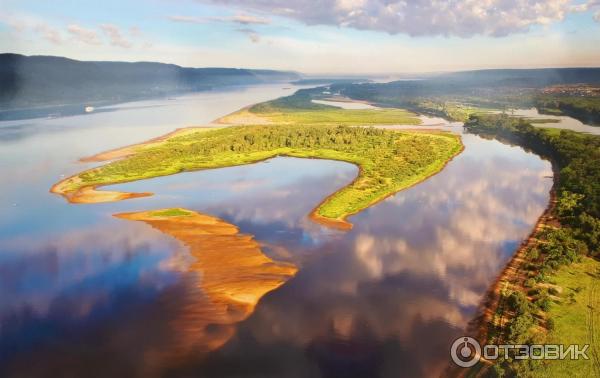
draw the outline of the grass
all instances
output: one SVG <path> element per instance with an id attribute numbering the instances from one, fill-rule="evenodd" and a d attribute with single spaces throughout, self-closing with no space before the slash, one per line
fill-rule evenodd
<path id="1" fill-rule="evenodd" d="M 545 363 L 537 365 L 532 372 L 533 376 L 556 377 L 572 376 L 576 371 L 576 376 L 588 377 L 600 375 L 600 312 L 600 284 L 599 280 L 600 262 L 586 256 L 581 262 L 563 267 L 548 279 L 560 288 L 560 300 L 553 304 L 546 315 L 548 319 L 553 319 L 554 325 L 548 334 L 545 343 L 576 344 L 582 346 L 590 343 L 587 353 L 590 359 L 545 361 Z"/>
<path id="2" fill-rule="evenodd" d="M 329 125 L 333 124 L 338 125 L 417 125 L 421 124 L 421 120 L 414 113 L 401 109 L 342 109 L 331 107 L 331 109 L 313 110 L 299 110 L 289 111 L 275 110 L 271 112 L 257 112 L 250 109 L 250 111 L 267 119 L 272 123 L 281 124 L 318 124 Z"/>
<path id="3" fill-rule="evenodd" d="M 441 100 L 437 101 L 431 100 L 416 101 L 415 108 L 424 111 L 433 113 L 455 121 L 465 122 L 469 119 L 471 115 L 478 114 L 482 114 L 497 111 L 497 109 L 481 107 L 465 104 L 458 102 L 447 101 Z"/>
<path id="4" fill-rule="evenodd" d="M 172 209 L 168 209 L 156 211 L 152 212 L 151 215 L 153 217 L 174 217 L 191 216 L 192 214 L 191 212 L 178 208 L 170 208 Z"/>
<path id="5" fill-rule="evenodd" d="M 375 109 L 343 109 L 332 106 L 313 103 L 311 95 L 299 90 L 296 94 L 275 100 L 257 104 L 247 109 L 243 109 L 223 119 L 237 121 L 246 119 L 253 124 L 253 116 L 260 117 L 269 123 L 278 124 L 321 125 L 360 125 L 364 126 L 377 125 L 420 125 L 422 122 L 415 113 L 402 109 L 395 108 Z"/>
<path id="6" fill-rule="evenodd" d="M 326 219 L 342 221 L 348 216 L 364 209 L 386 197 L 421 181 L 442 169 L 446 162 L 463 149 L 459 136 L 447 133 L 430 133 L 398 131 L 359 127 L 316 125 L 303 126 L 295 125 L 229 127 L 171 137 L 161 142 L 140 150 L 135 154 L 79 174 L 66 180 L 61 184 L 65 192 L 73 192 L 85 187 L 122 183 L 183 172 L 248 164 L 277 156 L 286 156 L 337 160 L 356 164 L 360 169 L 358 177 L 350 184 L 327 198 L 316 210 L 316 214 Z"/>

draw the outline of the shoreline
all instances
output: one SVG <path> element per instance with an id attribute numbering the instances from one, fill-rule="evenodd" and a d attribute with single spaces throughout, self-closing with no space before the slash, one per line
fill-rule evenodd
<path id="1" fill-rule="evenodd" d="M 184 135 L 189 132 L 201 131 L 204 129 L 208 130 L 222 127 L 223 126 L 209 124 L 205 126 L 191 126 L 179 128 L 160 136 L 148 140 L 143 142 L 128 145 L 123 147 L 119 147 L 105 151 L 86 157 L 80 158 L 79 162 L 85 163 L 98 162 L 102 162 L 124 158 L 135 154 L 137 148 L 142 148 L 150 146 L 156 143 L 164 142 L 166 140 L 173 137 Z"/>
<path id="2" fill-rule="evenodd" d="M 418 181 L 387 195 L 372 202 L 368 206 L 361 210 L 350 213 L 341 218 L 337 219 L 327 218 L 317 213 L 320 206 L 337 192 L 333 193 L 324 198 L 309 214 L 309 218 L 317 223 L 346 231 L 353 229 L 353 224 L 347 220 L 347 218 L 371 207 L 402 191 L 409 189 L 423 182 L 441 172 L 445 167 L 465 150 L 465 146 L 462 142 L 462 138 L 459 138 L 461 148 L 449 159 L 445 161 L 441 167 Z M 360 175 L 361 167 L 359 165 L 359 173 L 355 179 L 350 183 L 347 186 L 351 185 Z"/>
<path id="3" fill-rule="evenodd" d="M 83 186 L 75 190 L 67 190 L 63 188 L 63 185 L 79 175 L 75 174 L 66 178 L 55 184 L 50 188 L 49 192 L 60 195 L 66 199 L 69 203 L 80 204 L 85 204 L 111 202 L 115 202 L 130 199 L 152 196 L 154 193 L 148 192 L 134 193 L 96 190 L 101 187 L 125 183 L 109 183 L 98 185 Z M 400 192 L 423 182 L 442 171 L 453 159 L 464 151 L 465 147 L 460 136 L 456 136 L 460 144 L 460 149 L 457 151 L 437 169 L 417 181 L 373 201 L 365 208 L 349 213 L 340 218 L 328 218 L 318 214 L 318 209 L 331 197 L 337 193 L 336 191 L 325 197 L 308 215 L 309 219 L 320 225 L 344 231 L 350 231 L 353 227 L 352 223 L 345 219 L 360 212 Z M 109 155 L 113 157 L 111 160 L 125 157 L 135 153 L 134 148 L 147 146 L 154 143 L 163 142 L 171 136 L 198 128 L 191 127 L 176 130 L 160 137 L 154 138 L 146 142 L 100 153 L 91 157 L 97 156 L 99 158 Z M 297 157 L 290 155 L 276 155 L 251 163 L 254 164 L 281 156 Z M 360 177 L 361 167 L 355 164 L 359 170 L 357 175 L 347 186 L 351 185 Z M 321 159 L 323 158 L 311 157 L 309 159 Z M 212 128 L 207 127 L 202 129 L 210 130 Z M 219 169 L 224 167 L 209 168 L 212 169 Z M 337 160 L 335 159 L 323 159 L 326 160 Z M 182 173 L 177 171 L 175 174 Z M 347 162 L 342 160 L 337 161 Z"/>
<path id="4" fill-rule="evenodd" d="M 502 329 L 502 327 L 508 320 L 503 313 L 498 321 L 495 320 L 498 310 L 504 307 L 502 292 L 509 288 L 520 291 L 524 291 L 524 283 L 527 278 L 521 274 L 523 270 L 524 265 L 528 263 L 525 255 L 529 249 L 537 244 L 538 240 L 537 236 L 542 229 L 548 226 L 556 226 L 557 222 L 554 212 L 557 204 L 556 192 L 556 188 L 558 180 L 558 168 L 555 162 L 550 160 L 552 165 L 553 177 L 553 183 L 549 193 L 548 204 L 536 222 L 526 239 L 524 239 L 494 281 L 487 290 L 481 301 L 475 316 L 468 325 L 466 330 L 466 334 L 472 335 L 481 343 L 487 343 L 494 328 Z"/>

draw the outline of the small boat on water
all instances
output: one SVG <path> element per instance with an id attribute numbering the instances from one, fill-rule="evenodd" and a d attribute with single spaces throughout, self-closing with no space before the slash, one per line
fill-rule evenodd
<path id="1" fill-rule="evenodd" d="M 85 108 L 85 112 L 88 113 L 90 113 L 94 111 L 96 109 L 92 106 L 86 106 Z"/>

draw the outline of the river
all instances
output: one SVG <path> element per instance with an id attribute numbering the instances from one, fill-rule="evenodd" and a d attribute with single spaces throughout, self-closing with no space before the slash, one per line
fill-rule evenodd
<path id="1" fill-rule="evenodd" d="M 155 192 L 154 196 L 113 203 L 74 206 L 47 191 L 53 183 L 88 166 L 76 160 L 104 150 L 153 138 L 179 127 L 204 124 L 247 105 L 292 93 L 296 88 L 258 86 L 190 95 L 171 99 L 137 102 L 96 109 L 93 113 L 68 117 L 0 122 L 0 207 L 0 375 L 7 376 L 231 376 L 303 377 L 308 376 L 373 376 L 394 377 L 439 376 L 449 362 L 449 344 L 464 332 L 483 295 L 521 241 L 526 237 L 548 202 L 552 173 L 550 163 L 520 148 L 466 134 L 462 136 L 465 149 L 441 173 L 350 218 L 355 227 L 347 233 L 314 224 L 306 215 L 327 195 L 351 181 L 358 172 L 355 166 L 341 162 L 280 157 L 252 165 L 181 174 L 108 187 L 129 192 Z M 192 269 L 193 261 L 184 245 L 144 223 L 115 218 L 114 213 L 157 209 L 176 206 L 219 217 L 257 239 L 268 258 L 297 266 L 298 274 L 262 298 L 249 316 L 236 323 L 231 334 L 224 336 L 219 324 L 208 325 L 202 332 L 223 341 L 216 348 L 198 344 L 194 328 L 207 300 L 201 288 L 202 272 Z"/>

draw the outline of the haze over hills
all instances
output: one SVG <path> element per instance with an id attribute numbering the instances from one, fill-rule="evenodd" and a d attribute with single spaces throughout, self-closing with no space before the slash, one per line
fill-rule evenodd
<path id="1" fill-rule="evenodd" d="M 452 72 L 428 77 L 423 80 L 403 80 L 386 83 L 382 85 L 367 83 L 355 85 L 351 87 L 345 86 L 345 92 L 349 95 L 357 95 L 361 93 L 376 92 L 381 95 L 412 98 L 420 96 L 451 94 L 470 93 L 475 90 L 494 90 L 499 88 L 508 89 L 537 89 L 549 86 L 573 84 L 590 84 L 595 85 L 600 84 L 600 68 L 543 68 L 541 69 L 496 69 Z"/>
<path id="2" fill-rule="evenodd" d="M 205 90 L 223 86 L 295 81 L 302 77 L 298 73 L 285 71 L 227 68 L 191 68 L 170 64 L 150 62 L 135 62 L 81 61 L 55 56 L 28 56 L 6 53 L 0 55 L 0 107 L 6 108 L 102 101 L 118 102 L 131 99 Z"/>
<path id="3" fill-rule="evenodd" d="M 532 89 L 555 85 L 584 83 L 589 84 L 600 84 L 600 68 L 513 69 L 499 69 L 453 72 L 437 75 L 426 75 L 423 80 L 400 80 L 381 85 L 371 84 L 368 80 L 308 78 L 296 72 L 286 71 L 228 68 L 191 68 L 170 64 L 151 62 L 80 61 L 56 56 L 28 56 L 7 53 L 0 55 L 0 108 L 6 109 L 53 105 L 78 104 L 100 102 L 120 102 L 130 100 L 206 90 L 223 86 L 281 82 L 312 83 L 316 86 L 331 84 L 334 91 L 339 91 L 351 97 L 367 99 L 376 93 L 378 97 L 393 98 L 397 101 L 402 99 L 411 101 L 422 96 L 457 94 L 470 95 L 484 91 L 497 95 L 495 88 L 512 89 Z M 363 84 L 351 84 L 362 80 Z"/>

